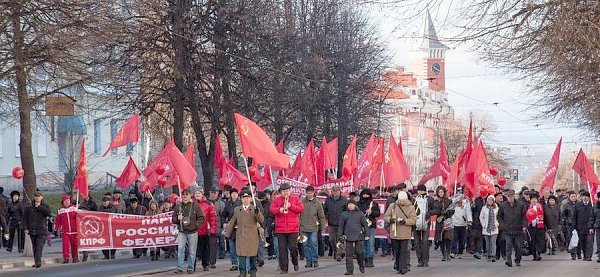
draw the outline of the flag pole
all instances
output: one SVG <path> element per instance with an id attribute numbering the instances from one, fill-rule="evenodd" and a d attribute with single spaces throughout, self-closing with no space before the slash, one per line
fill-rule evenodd
<path id="1" fill-rule="evenodd" d="M 383 195 L 383 187 L 385 184 L 385 179 L 383 167 L 384 164 L 382 162 L 381 170 L 380 187 L 380 199 Z"/>
<path id="2" fill-rule="evenodd" d="M 454 189 L 453 194 L 456 194 L 457 186 L 457 180 L 455 180 L 454 183 Z"/>
<path id="3" fill-rule="evenodd" d="M 76 200 L 76 206 L 78 209 L 79 205 L 79 189 L 77 189 Z M 62 203 L 61 204 L 62 206 Z"/>
<path id="4" fill-rule="evenodd" d="M 250 176 L 248 164 L 247 157 L 242 157 L 244 161 L 245 166 L 247 175 L 248 177 L 248 185 L 250 186 L 250 190 L 253 201 L 253 203 L 254 207 L 258 207 L 256 205 L 256 201 L 254 195 L 254 193 L 252 189 L 251 178 Z"/>
<path id="5" fill-rule="evenodd" d="M 272 172 L 272 168 L 270 164 L 268 167 L 269 167 L 269 172 L 271 179 L 271 183 L 272 189 L 274 192 L 275 188 L 275 184 Z"/>

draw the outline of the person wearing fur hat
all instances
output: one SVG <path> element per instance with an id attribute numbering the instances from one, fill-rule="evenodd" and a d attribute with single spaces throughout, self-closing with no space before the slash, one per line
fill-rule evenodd
<path id="1" fill-rule="evenodd" d="M 479 220 L 481 224 L 482 229 L 481 231 L 485 242 L 486 248 L 486 253 L 485 255 L 488 262 L 496 262 L 496 253 L 497 237 L 499 233 L 499 224 L 497 218 L 499 208 L 495 201 L 495 195 L 490 195 L 486 198 L 486 202 L 479 214 Z"/>
<path id="2" fill-rule="evenodd" d="M 368 233 L 369 227 L 366 220 L 365 214 L 357 208 L 357 203 L 354 199 L 347 200 L 347 209 L 342 213 L 340 217 L 337 231 L 337 235 L 341 243 L 345 244 L 346 262 L 346 271 L 345 275 L 353 275 L 354 267 L 353 260 L 355 255 L 359 266 L 360 273 L 365 273 L 365 267 L 364 248 L 365 240 L 369 240 Z"/>
<path id="3" fill-rule="evenodd" d="M 150 200 L 146 214 L 146 216 L 153 216 L 162 213 L 156 200 L 152 199 L 153 200 Z M 151 259 L 153 261 L 158 261 L 158 260 L 160 256 L 160 248 L 154 247 L 149 247 Z"/>
<path id="4" fill-rule="evenodd" d="M 442 254 L 442 261 L 450 261 L 450 256 L 451 244 L 453 236 L 453 230 L 452 217 L 454 213 L 454 207 L 451 199 L 449 199 L 446 187 L 442 186 L 438 186 L 436 189 L 436 194 L 438 198 L 434 203 L 431 214 L 437 216 L 435 230 L 435 240 L 440 246 Z"/>
<path id="5" fill-rule="evenodd" d="M 293 265 L 294 271 L 299 271 L 297 240 L 300 231 L 299 216 L 304 212 L 304 206 L 299 197 L 291 194 L 291 188 L 289 184 L 282 184 L 279 189 L 281 195 L 273 200 L 273 202 L 270 207 L 270 211 L 273 215 L 275 219 L 275 233 L 277 237 L 279 252 L 279 266 L 281 274 L 287 274 L 289 266 L 288 249 Z"/>
<path id="6" fill-rule="evenodd" d="M 360 200 L 357 204 L 360 211 L 364 213 L 368 223 L 370 222 L 367 235 L 369 239 L 365 244 L 365 267 L 374 267 L 373 259 L 374 255 L 375 231 L 376 229 L 377 219 L 380 215 L 380 211 L 379 206 L 373 199 L 372 194 L 370 189 L 366 188 L 361 191 L 360 195 Z"/>
<path id="7" fill-rule="evenodd" d="M 575 215 L 576 229 L 579 236 L 579 243 L 578 247 L 579 251 L 583 252 L 583 261 L 591 261 L 592 254 L 593 250 L 593 237 L 589 235 L 589 219 L 592 213 L 593 208 L 592 205 L 589 192 L 583 190 L 580 194 L 581 200 L 576 203 L 575 208 Z"/>
<path id="8" fill-rule="evenodd" d="M 410 253 L 409 242 L 411 238 L 412 227 L 417 223 L 417 213 L 414 206 L 409 199 L 407 193 L 403 191 L 400 191 L 396 202 L 388 207 L 385 213 L 385 225 L 390 229 L 390 237 L 392 240 L 392 248 L 395 254 L 395 259 L 394 268 L 398 274 L 406 274 L 409 270 Z M 423 266 L 424 261 L 420 260 L 418 265 Z M 426 193 L 426 189 L 422 191 Z"/>
<path id="9" fill-rule="evenodd" d="M 414 198 L 415 203 L 418 208 L 417 215 L 416 225 L 414 233 L 415 243 L 415 252 L 418 259 L 418 267 L 429 267 L 429 231 L 431 226 L 430 219 L 434 201 L 433 198 L 429 197 L 427 193 L 427 187 L 423 184 L 417 185 L 417 194 Z"/>
<path id="10" fill-rule="evenodd" d="M 559 234 L 560 226 L 559 228 L 560 220 L 560 213 L 559 206 L 557 203 L 557 199 L 554 195 L 550 195 L 546 201 L 546 205 L 544 205 L 544 224 L 549 238 L 551 243 L 548 251 L 550 255 L 555 255 L 555 252 L 559 246 L 558 238 L 560 237 Z"/>
<path id="11" fill-rule="evenodd" d="M 233 217 L 235 208 L 241 205 L 241 199 L 239 199 L 239 194 L 237 188 L 229 188 L 229 196 L 226 201 L 224 210 L 222 215 L 223 223 L 223 229 L 227 228 L 228 223 L 231 219 Z M 227 238 L 230 253 L 230 257 L 231 265 L 230 271 L 238 271 L 238 257 L 236 251 L 236 232 L 233 232 L 230 237 Z"/>
<path id="12" fill-rule="evenodd" d="M 20 192 L 15 190 L 11 192 L 10 197 L 10 201 L 7 207 L 7 223 L 9 231 L 9 235 L 8 244 L 6 247 L 8 252 L 12 252 L 13 247 L 15 240 L 15 235 L 19 254 L 22 253 L 24 249 L 24 241 L 25 237 L 23 229 L 21 225 L 22 218 L 23 212 L 23 207 L 22 203 L 20 199 Z"/>
<path id="13" fill-rule="evenodd" d="M 63 263 L 68 263 L 71 255 L 72 257 L 72 262 L 75 263 L 79 262 L 78 255 L 77 226 L 76 215 L 77 207 L 73 204 L 71 204 L 71 197 L 68 195 L 63 195 L 60 208 L 58 211 L 55 221 L 55 232 L 61 231 L 62 245 Z"/>

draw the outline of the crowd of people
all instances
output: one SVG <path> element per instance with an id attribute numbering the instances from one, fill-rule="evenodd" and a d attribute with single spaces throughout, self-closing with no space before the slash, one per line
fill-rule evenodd
<path id="1" fill-rule="evenodd" d="M 394 255 L 394 268 L 398 274 L 407 274 L 411 269 L 411 250 L 415 251 L 417 267 L 430 267 L 430 251 L 440 251 L 444 262 L 460 259 L 467 253 L 491 263 L 503 261 L 507 267 L 520 266 L 524 256 L 531 256 L 533 261 L 542 261 L 542 254 L 552 255 L 567 250 L 573 260 L 592 261 L 594 237 L 600 244 L 600 203 L 593 204 L 588 191 L 546 190 L 539 192 L 525 188 L 518 192 L 496 186 L 496 194 L 469 198 L 460 188 L 452 195 L 443 185 L 431 190 L 422 184 L 410 191 L 404 183 L 384 190 L 364 188 L 343 196 L 340 187 L 318 191 L 312 186 L 307 187 L 305 195 L 293 195 L 289 184 L 283 184 L 276 190 L 256 191 L 255 185 L 248 185 L 240 191 L 228 186 L 211 188 L 206 195 L 201 187 L 183 190 L 181 199 L 173 203 L 160 194 L 140 193 L 134 187 L 126 198 L 117 190 L 105 194 L 98 205 L 89 197 L 81 200 L 77 208 L 71 196 L 64 195 L 51 230 L 61 234 L 64 263 L 79 262 L 76 215 L 78 209 L 103 212 L 139 215 L 153 215 L 174 210 L 172 223 L 178 226 L 178 246 L 133 249 L 133 258 L 139 259 L 149 256 L 151 261 L 173 258 L 178 259 L 176 273 L 206 271 L 216 268 L 217 261 L 229 255 L 230 271 L 238 271 L 240 276 L 256 276 L 258 268 L 264 265 L 266 260 L 277 259 L 279 274 L 300 270 L 300 261 L 304 260 L 306 268 L 318 268 L 320 257 L 329 256 L 340 262 L 345 259 L 347 276 L 354 274 L 355 260 L 360 272 L 365 273 L 365 268 L 374 267 L 374 258 L 378 251 L 383 256 Z M 2 244 L 10 253 L 15 246 L 18 252 L 23 252 L 25 235 L 31 236 L 34 253 L 35 267 L 41 267 L 41 255 L 46 239 L 51 211 L 45 203 L 41 192 L 36 192 L 32 201 L 24 201 L 18 191 L 12 191 L 9 198 L 0 193 L 0 225 L 4 235 Z M 377 222 L 383 218 L 387 238 L 376 238 Z M 102 250 L 105 259 L 115 259 L 115 250 Z M 381 208 L 375 199 L 385 199 L 385 206 Z M 89 255 L 82 251 L 82 261 L 86 261 Z M 574 235 L 578 238 L 575 245 L 571 242 Z M 326 198 L 322 202 L 317 196 Z"/>

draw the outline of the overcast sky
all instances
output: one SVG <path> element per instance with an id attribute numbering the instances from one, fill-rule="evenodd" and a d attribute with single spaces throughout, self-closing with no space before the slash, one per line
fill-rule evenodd
<path id="1" fill-rule="evenodd" d="M 584 142 L 590 140 L 581 129 L 569 128 L 565 125 L 561 125 L 551 119 L 539 119 L 540 113 L 532 104 L 535 99 L 528 94 L 526 82 L 512 80 L 510 75 L 490 64 L 482 62 L 478 56 L 468 49 L 466 45 L 459 45 L 442 41 L 453 49 L 446 51 L 446 90 L 449 95 L 449 104 L 454 108 L 457 119 L 467 119 L 470 112 L 487 114 L 497 127 L 497 131 L 487 139 L 486 144 L 495 147 L 509 147 L 509 156 L 514 167 L 519 168 L 521 180 L 526 180 L 529 174 L 544 171 L 560 137 L 563 136 L 563 147 L 561 153 L 561 167 L 568 154 L 573 156 L 580 147 L 589 150 L 590 144 Z M 380 30 L 381 37 L 384 39 L 393 58 L 392 65 L 409 65 L 409 49 L 417 43 L 424 15 L 419 16 L 418 20 L 409 23 L 397 17 L 399 13 L 388 7 L 383 9 L 376 8 L 370 9 L 374 22 Z M 439 36 L 443 37 L 445 32 L 450 27 L 443 11 L 432 10 L 431 14 Z"/>

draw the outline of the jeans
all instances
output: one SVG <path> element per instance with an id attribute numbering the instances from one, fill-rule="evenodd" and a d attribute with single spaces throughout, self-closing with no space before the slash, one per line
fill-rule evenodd
<path id="1" fill-rule="evenodd" d="M 318 262 L 319 255 L 318 254 L 318 249 L 317 232 L 303 232 L 304 236 L 305 234 L 307 238 L 307 240 L 303 245 L 304 254 L 307 264 L 315 262 Z"/>
<path id="2" fill-rule="evenodd" d="M 467 226 L 454 226 L 454 231 L 451 249 L 451 253 L 456 254 L 463 254 L 464 248 L 465 250 L 466 230 Z"/>
<path id="3" fill-rule="evenodd" d="M 418 259 L 419 264 L 427 264 L 429 261 L 429 231 L 427 230 L 415 230 L 414 235 L 415 240 L 416 244 L 415 247 L 415 252 Z M 410 256 L 410 251 L 409 254 Z"/>
<path id="4" fill-rule="evenodd" d="M 375 228 L 369 228 L 368 233 L 369 238 L 366 242 L 365 240 L 364 248 L 365 258 L 372 258 L 374 257 L 374 253 L 375 233 Z"/>
<path id="5" fill-rule="evenodd" d="M 404 240 L 400 240 L 392 239 L 392 249 L 393 247 L 395 254 L 396 252 L 395 259 L 394 268 L 396 268 L 398 272 L 399 271 L 408 271 L 408 266 L 410 259 L 409 239 Z"/>
<path id="6" fill-rule="evenodd" d="M 278 258 L 279 256 L 279 243 L 278 236 L 274 235 L 272 238 L 273 248 L 275 257 Z"/>
<path id="7" fill-rule="evenodd" d="M 485 235 L 482 237 L 484 237 L 486 248 L 486 258 L 490 259 L 491 258 L 496 256 L 496 245 L 497 235 Z"/>
<path id="8" fill-rule="evenodd" d="M 506 249 L 506 260 L 511 262 L 512 258 L 512 253 L 514 247 L 515 253 L 515 262 L 520 263 L 522 256 L 523 240 L 524 242 L 523 234 L 510 234 L 506 233 L 505 235 Z"/>
<path id="9" fill-rule="evenodd" d="M 225 240 L 223 234 L 220 234 L 216 237 L 218 237 L 218 255 L 220 259 L 225 257 Z"/>
<path id="10" fill-rule="evenodd" d="M 256 273 L 257 269 L 256 264 L 256 256 L 239 256 L 239 271 L 241 275 L 247 274 Z M 249 266 L 247 263 L 248 259 L 249 261 Z"/>
<path id="11" fill-rule="evenodd" d="M 264 258 L 266 254 L 266 250 L 264 246 L 265 242 L 259 236 L 259 242 L 257 255 L 257 259 L 260 260 L 264 260 Z"/>
<path id="12" fill-rule="evenodd" d="M 379 238 L 379 244 L 381 248 L 381 254 L 384 255 L 387 253 L 388 249 L 388 239 L 386 238 Z"/>
<path id="13" fill-rule="evenodd" d="M 229 241 L 230 257 L 231 262 L 232 266 L 238 266 L 238 258 L 236 248 L 236 239 L 231 237 L 227 240 Z"/>
<path id="14" fill-rule="evenodd" d="M 185 256 L 186 244 L 188 245 L 188 262 L 187 269 L 194 272 L 194 266 L 196 259 L 196 251 L 198 239 L 198 233 L 196 232 L 189 234 L 184 233 L 179 231 L 177 241 L 178 239 L 178 258 L 177 267 L 179 270 L 183 270 L 185 266 L 184 261 Z"/>
<path id="15" fill-rule="evenodd" d="M 365 259 L 364 258 L 364 248 L 365 241 L 346 241 L 346 245 L 345 249 L 346 253 L 346 271 L 352 273 L 354 268 L 353 259 L 354 254 L 356 254 L 356 258 L 359 266 L 359 268 L 364 268 Z"/>

